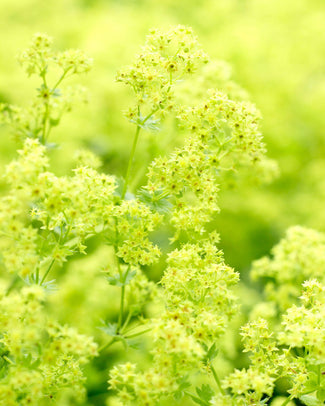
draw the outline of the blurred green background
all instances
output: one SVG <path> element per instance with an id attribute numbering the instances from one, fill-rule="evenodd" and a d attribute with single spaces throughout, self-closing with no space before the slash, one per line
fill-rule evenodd
<path id="1" fill-rule="evenodd" d="M 223 60 L 231 64 L 234 80 L 249 92 L 250 98 L 261 111 L 263 118 L 262 129 L 269 156 L 279 162 L 280 176 L 269 185 L 259 185 L 253 182 L 243 181 L 234 188 L 220 191 L 221 211 L 216 220 L 215 226 L 220 233 L 226 261 L 240 271 L 245 281 L 252 261 L 268 253 L 270 249 L 283 235 L 286 228 L 295 223 L 325 231 L 325 0 L 56 0 L 0 0 L 0 102 L 27 105 L 35 93 L 36 79 L 27 79 L 16 61 L 16 54 L 27 47 L 33 32 L 46 32 L 54 38 L 54 45 L 56 49 L 77 48 L 85 50 L 94 60 L 94 67 L 90 73 L 76 79 L 90 89 L 89 104 L 75 108 L 52 134 L 52 141 L 60 144 L 60 149 L 54 151 L 51 158 L 54 170 L 59 174 L 67 173 L 71 166 L 70 157 L 73 150 L 82 147 L 88 147 L 101 156 L 105 171 L 120 175 L 124 174 L 134 130 L 122 114 L 130 99 L 128 89 L 114 80 L 116 72 L 121 66 L 131 63 L 151 27 L 167 28 L 176 24 L 191 25 L 211 59 Z M 96 273 L 107 261 L 110 255 L 90 245 L 89 252 L 96 252 L 96 268 L 92 256 L 81 262 L 74 261 L 71 270 L 61 282 L 62 290 L 53 299 L 57 313 L 61 319 L 79 326 L 82 331 L 93 334 L 102 316 L 118 311 L 97 299 L 108 295 L 106 287 Z M 162 132 L 154 135 L 144 134 L 141 139 L 133 172 L 133 178 L 142 179 L 154 153 L 168 147 L 170 137 L 167 126 Z M 5 126 L 0 128 L 0 171 L 15 155 L 16 145 Z M 94 386 L 94 396 L 100 398 L 100 391 L 106 391 L 106 376 L 99 377 L 100 371 L 108 367 L 100 358 L 91 375 L 89 387 Z M 71 312 L 66 315 L 66 307 L 70 302 Z M 113 353 L 110 363 L 119 355 Z M 87 284 L 88 291 L 82 291 Z"/>

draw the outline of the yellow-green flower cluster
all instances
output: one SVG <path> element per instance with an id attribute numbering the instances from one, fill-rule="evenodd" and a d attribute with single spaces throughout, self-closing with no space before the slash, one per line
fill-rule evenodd
<path id="1" fill-rule="evenodd" d="M 157 368 L 152 368 L 142 374 L 136 370 L 136 365 L 130 363 L 126 363 L 113 368 L 110 373 L 110 381 L 109 379 L 110 388 L 118 391 L 118 397 L 123 405 L 156 406 L 162 393 L 167 394 L 177 388 L 173 385 L 170 378 L 170 371 L 167 369 L 160 370 Z"/>
<path id="2" fill-rule="evenodd" d="M 251 275 L 254 280 L 259 279 L 266 283 L 265 288 L 265 293 L 266 299 L 275 302 L 281 310 L 285 310 L 293 303 L 297 303 L 297 299 L 301 293 L 301 286 L 304 281 L 311 278 L 315 278 L 322 282 L 324 281 L 325 269 L 325 259 L 324 255 L 325 245 L 325 234 L 314 230 L 298 226 L 288 228 L 285 237 L 272 250 L 272 258 L 264 257 L 253 263 Z"/>
<path id="3" fill-rule="evenodd" d="M 175 393 L 179 388 L 183 377 L 194 369 L 205 371 L 204 359 L 208 347 L 218 339 L 225 330 L 229 319 L 233 316 L 237 309 L 234 296 L 230 289 L 238 280 L 238 274 L 224 264 L 222 252 L 215 247 L 219 236 L 215 233 L 211 233 L 208 238 L 197 244 L 186 244 L 170 253 L 167 260 L 168 266 L 161 282 L 163 289 L 163 299 L 165 306 L 165 311 L 156 319 L 151 322 L 152 327 L 153 347 L 151 351 L 154 367 L 142 372 L 136 372 L 133 366 L 134 378 L 125 381 L 123 377 L 124 366 L 114 368 L 109 382 L 112 388 L 118 391 L 119 398 L 126 404 L 136 404 L 144 406 L 155 405 L 161 397 Z M 152 382 L 160 382 L 155 387 Z"/>
<path id="4" fill-rule="evenodd" d="M 60 66 L 64 72 L 77 73 L 81 73 L 89 71 L 92 65 L 92 59 L 88 57 L 81 50 L 70 50 L 60 53 L 56 53 L 51 49 L 53 41 L 51 37 L 44 33 L 36 33 L 33 37 L 29 47 L 19 55 L 18 59 L 28 75 L 37 74 L 41 76 L 45 73 L 53 62 Z"/>
<path id="5" fill-rule="evenodd" d="M 62 68 L 63 72 L 68 72 L 71 74 L 88 72 L 92 68 L 93 60 L 86 55 L 83 51 L 79 50 L 69 50 L 61 53 L 57 54 L 55 60 L 58 65 Z"/>
<path id="6" fill-rule="evenodd" d="M 204 232 L 204 224 L 210 221 L 212 214 L 219 210 L 217 199 L 222 173 L 230 171 L 234 172 L 242 167 L 259 162 L 263 157 L 265 150 L 258 124 L 260 115 L 253 105 L 243 102 L 230 100 L 227 95 L 218 91 L 210 91 L 209 99 L 197 106 L 182 109 L 179 115 L 180 123 L 191 135 L 185 142 L 184 147 L 178 149 L 169 157 L 160 157 L 154 160 L 149 169 L 148 189 L 152 191 L 161 189 L 166 191 L 175 198 L 172 222 L 178 230 L 186 230 L 200 233 Z"/>
<path id="7" fill-rule="evenodd" d="M 29 47 L 19 55 L 18 60 L 28 75 L 37 74 L 41 75 L 45 71 L 47 70 L 48 66 L 54 58 L 54 53 L 51 47 L 52 47 L 53 39 L 45 33 L 35 33 L 33 37 Z"/>
<path id="8" fill-rule="evenodd" d="M 168 317 L 179 321 L 198 341 L 205 342 L 214 341 L 225 331 L 228 321 L 237 311 L 235 297 L 231 290 L 232 286 L 238 282 L 239 276 L 234 270 L 225 264 L 223 258 L 223 253 L 217 249 L 216 244 L 218 237 L 215 233 L 211 233 L 207 239 L 195 244 L 184 244 L 180 249 L 176 249 L 169 254 L 167 260 L 168 266 L 161 281 L 164 291 L 164 298 L 166 305 Z"/>
<path id="9" fill-rule="evenodd" d="M 325 349 L 323 344 L 325 339 L 325 287 L 314 279 L 306 281 L 303 285 L 303 294 L 301 297 L 303 304 L 299 306 L 294 305 L 288 309 L 283 318 L 283 330 L 279 335 L 279 340 L 281 344 L 285 344 L 291 347 L 305 348 L 306 354 L 305 359 L 312 363 L 316 363 L 325 364 Z"/>
<path id="10" fill-rule="evenodd" d="M 29 76 L 35 74 L 40 77 L 41 84 L 37 90 L 37 97 L 32 103 L 30 107 L 25 108 L 2 104 L 0 107 L 0 120 L 10 125 L 13 131 L 14 136 L 19 140 L 23 140 L 27 137 L 38 138 L 42 144 L 46 143 L 49 137 L 52 128 L 58 125 L 64 113 L 71 110 L 72 106 L 78 101 L 86 101 L 84 96 L 85 90 L 81 87 L 73 87 L 67 88 L 63 95 L 61 89 L 61 84 L 63 80 L 72 75 L 88 72 L 92 65 L 92 59 L 86 56 L 82 51 L 76 50 L 70 50 L 62 52 L 54 52 L 51 47 L 52 43 L 52 39 L 46 34 L 39 33 L 34 35 L 30 47 L 21 53 L 18 58 L 19 62 Z M 59 66 L 59 75 L 56 80 L 51 77 L 52 84 L 49 83 L 48 72 L 53 71 L 57 76 Z"/>
<path id="11" fill-rule="evenodd" d="M 78 149 L 74 154 L 73 158 L 76 167 L 87 167 L 95 169 L 97 169 L 101 167 L 102 163 L 99 157 L 89 150 L 85 149 Z"/>
<path id="12" fill-rule="evenodd" d="M 31 187 L 36 182 L 38 175 L 44 171 L 49 165 L 49 161 L 46 152 L 46 148 L 36 140 L 32 139 L 27 139 L 24 144 L 22 149 L 18 151 L 19 158 L 10 163 L 6 168 L 5 179 L 18 193 L 23 189 L 25 190 Z"/>
<path id="13" fill-rule="evenodd" d="M 38 221 L 42 222 L 43 229 L 53 230 L 58 227 L 62 229 L 66 239 L 72 235 L 85 237 L 88 234 L 98 231 L 102 231 L 106 224 L 110 222 L 113 211 L 114 192 L 116 185 L 114 177 L 98 172 L 94 169 L 86 167 L 79 167 L 74 170 L 74 175 L 69 177 L 58 177 L 49 172 L 45 172 L 40 175 L 36 187 L 39 187 L 40 200 L 35 201 L 34 205 L 33 215 Z"/>
<path id="14" fill-rule="evenodd" d="M 274 335 L 269 330 L 267 322 L 263 319 L 258 319 L 242 327 L 242 334 L 245 352 L 251 352 L 250 356 L 251 364 L 248 369 L 236 370 L 222 381 L 224 388 L 230 388 L 231 392 L 235 399 L 236 405 L 256 405 L 260 403 L 264 395 L 272 396 L 275 381 L 278 372 L 277 363 L 277 350 L 275 339 L 271 337 Z"/>
<path id="15" fill-rule="evenodd" d="M 59 177 L 46 170 L 48 166 L 48 158 L 46 154 L 46 148 L 37 140 L 29 138 L 25 140 L 23 149 L 19 151 L 19 158 L 10 163 L 6 169 L 5 179 L 11 187 L 9 194 L 1 199 L 0 216 L 2 227 L 1 234 L 2 260 L 8 272 L 17 273 L 24 277 L 48 265 L 49 260 L 53 259 L 59 263 L 65 261 L 67 256 L 72 254 L 75 250 L 84 251 L 84 241 L 89 235 L 103 231 L 113 220 L 113 211 L 115 198 L 114 193 L 116 186 L 115 179 L 111 176 L 100 173 L 93 169 L 83 166 L 76 168 L 73 176 L 63 176 Z"/>
<path id="16" fill-rule="evenodd" d="M 90 338 L 77 333 L 74 329 L 60 326 L 47 318 L 44 308 L 45 291 L 40 287 L 34 286 L 23 288 L 20 292 L 5 296 L 1 293 L 0 302 L 0 328 L 1 332 L 0 345 L 0 406 L 32 405 L 37 406 L 47 405 L 57 398 L 57 393 L 61 394 L 65 389 L 72 390 L 76 399 L 82 399 L 84 395 L 82 366 L 97 354 L 97 346 Z"/>
<path id="17" fill-rule="evenodd" d="M 148 279 L 141 269 L 137 269 L 135 275 L 130 282 L 127 287 L 126 292 L 126 298 L 129 310 L 133 315 L 138 314 L 142 314 L 146 305 L 154 301 L 158 293 L 158 289 L 156 284 Z"/>
<path id="18" fill-rule="evenodd" d="M 145 45 L 133 64 L 122 69 L 117 76 L 117 80 L 130 86 L 134 91 L 136 99 L 135 106 L 131 107 L 126 115 L 131 121 L 135 122 L 139 125 L 144 125 L 149 119 L 153 119 L 158 117 L 174 107 L 173 89 L 175 82 L 187 75 L 196 71 L 199 65 L 207 61 L 207 56 L 203 53 L 191 28 L 182 26 L 178 26 L 166 32 L 155 30 L 151 30 Z"/>
<path id="19" fill-rule="evenodd" d="M 153 360 L 153 367 L 148 369 L 144 372 L 136 371 L 136 366 L 132 364 L 125 364 L 114 367 L 110 373 L 109 383 L 111 388 L 118 391 L 118 398 L 126 405 L 155 406 L 161 397 L 170 395 L 177 391 L 179 387 L 178 381 L 182 379 L 186 373 L 188 373 L 199 365 L 201 366 L 201 361 L 205 353 L 202 347 L 196 340 L 178 320 L 173 320 L 168 317 L 168 314 L 164 314 L 161 318 L 153 321 L 153 327 L 152 336 L 154 340 L 154 349 L 152 350 Z M 131 374 L 125 371 L 131 371 Z"/>
<path id="20" fill-rule="evenodd" d="M 2 254 L 2 262 L 9 273 L 19 273 L 24 277 L 32 272 L 36 267 L 39 261 L 38 248 L 38 232 L 30 224 L 28 217 L 33 191 L 39 175 L 48 167 L 48 159 L 45 153 L 45 148 L 37 140 L 27 139 L 22 150 L 18 150 L 19 158 L 11 162 L 6 168 L 5 175 L 5 179 L 9 184 L 11 188 L 10 193 L 0 199 L 0 220 L 1 226 L 0 239 L 0 243 Z"/>
<path id="21" fill-rule="evenodd" d="M 115 244 L 118 249 L 117 254 L 125 262 L 132 265 L 138 265 L 136 264 L 146 265 L 151 264 L 159 258 L 160 254 L 160 249 L 148 239 L 148 234 L 154 230 L 161 221 L 161 215 L 156 212 L 152 212 L 150 208 L 136 199 L 122 201 L 120 205 L 116 206 L 114 210 L 114 214 L 116 221 L 117 238 Z"/>

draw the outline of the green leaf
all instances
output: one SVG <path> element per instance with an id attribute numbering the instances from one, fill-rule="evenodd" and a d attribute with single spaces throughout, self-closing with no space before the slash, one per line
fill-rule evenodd
<path id="1" fill-rule="evenodd" d="M 219 349 L 216 348 L 216 344 L 214 342 L 211 347 L 209 349 L 206 355 L 206 360 L 210 362 L 214 360 L 217 356 L 219 352 Z"/>
<path id="2" fill-rule="evenodd" d="M 299 399 L 307 406 L 319 406 L 323 405 L 323 402 L 321 402 L 316 398 L 312 395 L 302 395 Z"/>
<path id="3" fill-rule="evenodd" d="M 166 192 L 159 190 L 153 192 L 149 192 L 149 191 L 143 188 L 141 188 L 137 196 L 140 201 L 146 205 L 152 210 L 162 214 L 165 214 L 169 212 L 173 205 L 169 202 L 170 195 L 166 194 Z"/>
<path id="4" fill-rule="evenodd" d="M 192 399 L 194 402 L 202 406 L 209 406 L 209 403 L 206 402 L 197 397 L 192 395 L 193 394 L 188 394 Z"/>
<path id="5" fill-rule="evenodd" d="M 140 115 L 140 117 L 135 120 L 133 119 L 130 120 L 131 123 L 135 124 L 139 127 L 145 130 L 155 131 L 159 131 L 160 127 L 159 129 L 160 120 L 153 117 L 152 115 L 150 118 L 146 119 Z"/>
<path id="6" fill-rule="evenodd" d="M 106 324 L 102 319 L 102 324 L 103 322 L 104 326 L 98 328 L 107 334 L 113 337 L 116 337 L 117 335 L 117 323 L 108 323 Z"/>
<path id="7" fill-rule="evenodd" d="M 116 286 L 120 286 L 119 287 L 128 285 L 133 278 L 135 277 L 136 273 L 136 271 L 132 271 L 125 274 L 121 274 L 123 275 L 117 274 L 116 274 L 113 276 L 106 277 L 110 285 Z"/>
<path id="8" fill-rule="evenodd" d="M 33 357 L 31 353 L 27 354 L 26 353 L 21 361 L 21 364 L 25 367 L 30 369 L 34 369 L 38 367 L 40 365 L 41 361 L 40 359 L 36 358 Z"/>
<path id="9" fill-rule="evenodd" d="M 322 388 L 318 390 L 317 393 L 317 399 L 321 401 L 323 404 L 325 400 L 325 389 L 323 388 Z"/>
<path id="10" fill-rule="evenodd" d="M 49 122 L 52 127 L 58 126 L 60 122 L 60 118 L 50 118 Z"/>
<path id="11" fill-rule="evenodd" d="M 214 394 L 214 392 L 209 385 L 205 384 L 204 384 L 200 387 L 202 388 L 196 388 L 196 391 L 200 399 L 201 399 L 206 402 L 206 403 L 208 406 L 211 399 Z"/>
<path id="12" fill-rule="evenodd" d="M 174 396 L 175 400 L 179 400 L 184 396 L 184 392 L 187 388 L 191 386 L 191 384 L 188 380 L 188 376 L 185 376 L 177 380 L 178 385 L 179 385 L 178 389 L 174 394 Z"/>

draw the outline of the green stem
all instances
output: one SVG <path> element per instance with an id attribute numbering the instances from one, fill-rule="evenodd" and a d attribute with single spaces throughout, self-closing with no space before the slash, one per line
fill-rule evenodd
<path id="1" fill-rule="evenodd" d="M 71 69 L 69 68 L 65 71 L 64 72 L 59 79 L 51 90 L 51 93 L 53 93 L 65 77 L 68 72 Z"/>
<path id="2" fill-rule="evenodd" d="M 116 338 L 113 338 L 105 344 L 101 347 L 100 347 L 98 351 L 100 352 L 103 351 L 103 350 L 108 348 L 117 341 Z"/>
<path id="3" fill-rule="evenodd" d="M 1 357 L 10 364 L 13 365 L 15 365 L 15 363 L 6 356 L 5 355 Z"/>
<path id="4" fill-rule="evenodd" d="M 124 322 L 120 330 L 120 332 L 124 332 L 124 331 L 127 327 L 130 321 L 133 314 L 131 311 L 129 311 L 125 321 Z"/>
<path id="5" fill-rule="evenodd" d="M 148 332 L 152 330 L 151 328 L 144 330 L 140 332 L 124 336 L 125 339 L 133 338 L 139 336 Z"/>
<path id="6" fill-rule="evenodd" d="M 129 178 L 131 170 L 137 144 L 140 131 L 141 127 L 138 125 L 136 129 L 132 148 L 129 160 L 123 188 L 122 195 L 122 199 L 124 199 L 127 189 L 128 181 L 129 183 Z"/>
<path id="7" fill-rule="evenodd" d="M 45 106 L 45 111 L 43 119 L 43 129 L 41 138 L 41 142 L 44 146 L 45 145 L 46 137 L 46 132 L 47 124 L 49 116 L 49 105 L 48 101 L 46 101 Z"/>
<path id="8" fill-rule="evenodd" d="M 42 279 L 40 283 L 40 285 L 42 285 L 49 273 L 55 261 L 55 259 L 53 259 L 50 264 Z"/>
<path id="9" fill-rule="evenodd" d="M 6 291 L 5 296 L 8 296 L 11 291 L 14 287 L 18 281 L 20 279 L 18 275 L 16 274 L 12 280 L 9 286 Z"/>
<path id="10" fill-rule="evenodd" d="M 221 385 L 221 383 L 217 374 L 213 366 L 211 364 L 210 366 L 211 370 L 214 378 L 220 391 L 222 395 L 225 395 L 225 392 Z"/>
<path id="11" fill-rule="evenodd" d="M 43 84 L 44 88 L 48 91 L 48 97 L 46 101 L 45 102 L 45 110 L 43 120 L 43 127 L 42 131 L 41 140 L 40 140 L 43 145 L 45 145 L 46 137 L 46 133 L 47 123 L 49 116 L 49 99 L 50 95 L 49 94 L 49 90 L 46 79 L 46 72 L 44 69 L 41 73 L 41 76 L 43 80 Z"/>
<path id="12" fill-rule="evenodd" d="M 295 397 L 292 395 L 283 402 L 281 406 L 285 406 Z"/>
<path id="13" fill-rule="evenodd" d="M 123 284 L 121 288 L 121 293 L 120 306 L 119 319 L 118 317 L 117 333 L 119 332 L 122 326 L 123 322 L 124 308 L 125 290 L 125 285 L 124 283 L 126 279 L 130 269 L 130 267 L 128 267 L 128 268 L 124 275 L 123 280 Z"/>

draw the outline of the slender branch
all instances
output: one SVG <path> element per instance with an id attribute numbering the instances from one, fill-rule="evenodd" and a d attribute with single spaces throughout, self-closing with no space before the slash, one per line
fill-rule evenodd
<path id="1" fill-rule="evenodd" d="M 42 279 L 40 283 L 40 285 L 42 285 L 49 273 L 55 261 L 55 259 L 53 259 L 50 264 Z"/>
<path id="2" fill-rule="evenodd" d="M 47 99 L 45 101 L 45 110 L 43 118 L 43 126 L 41 138 L 41 142 L 44 146 L 46 139 L 46 133 L 47 123 L 49 116 L 49 100 L 50 94 L 46 79 L 46 71 L 45 69 L 41 72 L 41 76 L 43 80 L 43 84 L 44 88 L 48 93 Z"/>
<path id="3" fill-rule="evenodd" d="M 35 279 L 37 285 L 39 282 L 39 266 L 37 266 L 36 271 L 36 278 Z"/>
<path id="4" fill-rule="evenodd" d="M 70 70 L 70 66 L 68 69 L 64 71 L 64 72 L 54 86 L 51 90 L 51 93 L 53 93 L 65 77 L 69 70 Z"/>
<path id="5" fill-rule="evenodd" d="M 217 374 L 214 367 L 211 364 L 210 366 L 211 370 L 214 378 L 220 391 L 222 395 L 225 395 L 225 392 L 221 385 L 221 383 Z"/>
<path id="6" fill-rule="evenodd" d="M 124 332 L 124 331 L 128 325 L 130 321 L 132 316 L 133 316 L 133 312 L 130 311 L 129 310 L 128 315 L 125 320 L 120 330 L 120 332 Z"/>
<path id="7" fill-rule="evenodd" d="M 108 348 L 112 345 L 118 340 L 115 337 L 113 338 L 101 347 L 100 347 L 98 351 L 100 352 L 103 351 L 103 350 Z"/>
<path id="8" fill-rule="evenodd" d="M 281 406 L 285 406 L 295 397 L 292 395 L 283 402 Z"/>
<path id="9" fill-rule="evenodd" d="M 12 280 L 9 286 L 6 291 L 5 296 L 8 296 L 11 291 L 14 287 L 18 281 L 20 279 L 18 275 L 16 274 Z"/>
<path id="10" fill-rule="evenodd" d="M 129 159 L 125 180 L 122 193 L 122 199 L 124 199 L 126 193 L 129 180 L 129 178 L 131 170 L 137 144 L 140 131 L 141 127 L 138 125 L 136 129 L 132 148 L 131 153 Z"/>
<path id="11" fill-rule="evenodd" d="M 148 332 L 152 330 L 152 328 L 150 328 L 145 330 L 144 330 L 137 333 L 132 334 L 124 336 L 125 339 L 133 338 L 139 336 Z"/>
<path id="12" fill-rule="evenodd" d="M 121 288 L 121 294 L 120 305 L 120 309 L 117 328 L 117 333 L 119 332 L 123 323 L 124 308 L 125 290 L 125 282 L 129 272 L 130 268 L 131 267 L 128 267 L 123 277 L 123 284 Z"/>
<path id="13" fill-rule="evenodd" d="M 16 365 L 15 364 L 11 359 L 4 355 L 1 357 L 6 361 L 12 365 Z"/>

